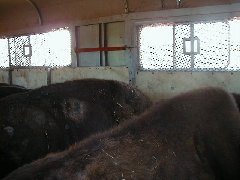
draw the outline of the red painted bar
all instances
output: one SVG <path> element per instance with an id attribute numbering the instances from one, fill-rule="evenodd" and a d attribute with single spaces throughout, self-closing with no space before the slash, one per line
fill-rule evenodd
<path id="1" fill-rule="evenodd" d="M 107 47 L 93 48 L 79 48 L 74 51 L 77 53 L 86 52 L 90 52 L 105 51 L 117 51 L 124 50 L 128 49 L 124 46 L 125 47 Z"/>

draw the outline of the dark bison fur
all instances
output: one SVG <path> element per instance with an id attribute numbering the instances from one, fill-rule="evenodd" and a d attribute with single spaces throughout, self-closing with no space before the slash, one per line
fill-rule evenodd
<path id="1" fill-rule="evenodd" d="M 240 112 L 240 94 L 236 93 L 232 93 L 233 96 L 235 100 L 239 110 Z"/>
<path id="2" fill-rule="evenodd" d="M 4 83 L 0 83 L 0 98 L 1 98 L 14 94 L 19 93 L 26 92 L 30 89 L 27 89 L 24 87 L 16 85 L 11 85 Z"/>
<path id="3" fill-rule="evenodd" d="M 142 93 L 133 87 L 124 83 L 110 80 L 84 79 L 47 86 L 24 93 L 12 95 L 4 98 L 0 100 L 0 164 L 5 166 L 1 168 L 0 177 L 3 177 L 18 167 L 24 164 L 43 157 L 50 152 L 54 152 L 61 151 L 67 148 L 71 145 L 94 133 L 102 131 L 117 125 L 135 115 L 138 115 L 151 105 L 150 100 Z"/>
<path id="4" fill-rule="evenodd" d="M 211 179 L 240 179 L 240 119 L 238 110 L 232 96 L 221 89 L 210 88 L 193 91 L 177 96 L 163 103 L 159 103 L 138 118 L 123 123 L 117 127 L 102 133 L 94 135 L 87 139 L 78 143 L 67 150 L 60 153 L 51 154 L 42 159 L 26 165 L 18 169 L 5 178 L 5 180 L 15 180 L 42 179 L 46 180 L 53 179 L 65 180 L 88 179 L 173 179 L 198 179 L 202 180 Z"/>

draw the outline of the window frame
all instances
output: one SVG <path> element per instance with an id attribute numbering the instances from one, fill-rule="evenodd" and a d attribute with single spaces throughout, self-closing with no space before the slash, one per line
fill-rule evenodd
<path id="1" fill-rule="evenodd" d="M 203 22 L 220 21 L 227 20 L 231 19 L 235 17 L 240 17 L 240 3 L 237 3 L 229 5 L 209 6 L 197 8 L 187 8 L 168 10 L 159 11 L 155 12 L 135 13 L 130 18 L 131 25 L 132 29 L 131 36 L 131 45 L 133 49 L 131 53 L 133 64 L 135 71 L 153 71 L 159 72 L 163 71 L 176 72 L 184 72 L 188 71 L 192 72 L 205 71 L 209 72 L 213 71 L 213 70 L 203 69 L 199 70 L 193 69 L 179 69 L 175 70 L 171 69 L 167 70 L 159 69 L 161 70 L 149 69 L 151 70 L 146 69 L 142 69 L 140 64 L 138 40 L 138 30 L 139 26 L 148 25 L 158 23 L 162 24 L 166 24 L 173 23 L 171 24 L 179 23 L 183 23 L 181 24 L 188 23 L 188 24 L 195 23 Z M 218 69 L 217 72 L 220 71 L 226 72 L 227 71 L 231 72 L 237 70 L 230 70 Z M 214 68 L 214 73 L 216 71 Z"/>
<path id="2" fill-rule="evenodd" d="M 73 63 L 72 58 L 72 38 L 71 33 L 72 33 L 70 28 L 68 27 L 59 27 L 61 28 L 56 28 L 48 31 L 36 33 L 26 34 L 19 35 L 15 36 L 8 37 L 4 37 L 1 39 L 6 39 L 8 43 L 8 62 L 9 66 L 7 67 L 0 67 L 0 69 L 4 70 L 5 69 L 11 69 L 9 70 L 18 69 L 51 69 L 63 67 L 71 67 Z M 11 63 L 11 55 L 9 43 L 10 39 L 13 39 L 15 42 L 14 38 L 18 38 L 26 36 L 28 38 L 30 43 L 31 36 L 39 35 L 43 34 L 50 33 L 57 31 L 59 31 L 60 30 L 68 30 L 70 35 L 70 48 L 69 46 L 70 52 L 70 63 L 67 65 L 62 66 L 60 65 L 55 66 L 43 65 L 44 66 L 38 65 L 26 65 L 28 66 L 22 65 L 15 65 Z M 30 52 L 31 56 L 25 56 L 23 55 L 24 57 L 29 58 L 31 59 L 32 55 L 32 45 L 31 43 L 26 45 L 23 44 L 23 52 L 24 54 L 24 47 L 26 46 L 30 46 Z M 16 52 L 12 53 L 15 55 Z"/>

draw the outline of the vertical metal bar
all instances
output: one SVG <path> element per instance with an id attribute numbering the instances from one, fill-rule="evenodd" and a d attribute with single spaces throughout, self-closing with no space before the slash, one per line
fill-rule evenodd
<path id="1" fill-rule="evenodd" d="M 10 44 L 10 38 L 8 38 L 8 48 L 9 62 L 9 75 L 8 80 L 10 85 L 12 85 L 12 70 L 11 61 L 11 57 Z"/>
<path id="2" fill-rule="evenodd" d="M 17 59 L 16 54 L 16 38 L 14 36 L 13 40 L 14 38 L 14 62 L 16 66 L 16 59 Z M 20 65 L 18 64 L 17 64 L 18 67 Z"/>
<path id="3" fill-rule="evenodd" d="M 75 50 L 78 48 L 77 45 L 77 39 L 76 35 L 77 31 L 77 26 L 70 26 L 68 30 L 69 30 L 70 34 L 71 46 L 71 67 L 77 67 L 78 59 L 78 54 Z"/>
<path id="4" fill-rule="evenodd" d="M 108 47 L 108 36 L 107 27 L 107 23 L 104 23 L 102 27 L 103 27 L 103 47 Z M 104 66 L 108 66 L 109 65 L 108 58 L 108 51 L 104 51 L 104 55 L 103 53 L 104 57 Z"/>
<path id="5" fill-rule="evenodd" d="M 173 68 L 175 71 L 176 67 L 176 58 L 175 55 L 176 57 L 175 46 L 175 29 L 176 25 L 174 23 L 173 28 Z"/>
<path id="6" fill-rule="evenodd" d="M 195 69 L 194 68 L 194 25 L 192 22 L 190 25 L 190 32 L 191 46 L 191 70 Z"/>
<path id="7" fill-rule="evenodd" d="M 99 31 L 99 35 L 98 33 L 99 39 L 99 46 L 101 49 L 102 45 L 102 37 L 103 39 L 102 34 L 102 23 L 99 23 L 99 27 L 98 25 Z M 100 62 L 100 66 L 102 66 L 102 56 L 103 52 L 101 50 L 99 53 Z"/>
<path id="8" fill-rule="evenodd" d="M 229 21 L 227 21 L 228 29 L 228 61 L 226 66 L 225 67 L 226 69 L 229 65 L 231 60 L 231 48 L 230 39 L 231 41 L 230 37 L 231 33 L 230 35 L 230 26 Z"/>
<path id="9" fill-rule="evenodd" d="M 51 83 L 52 70 L 51 67 L 48 67 L 47 70 L 47 85 L 50 85 Z"/>
<path id="10" fill-rule="evenodd" d="M 76 48 L 77 50 L 79 47 L 79 39 L 80 35 L 79 37 L 80 30 L 80 27 L 78 26 L 76 26 L 75 29 L 75 34 Z M 77 67 L 80 67 L 80 57 L 78 56 L 80 56 L 78 52 L 76 52 L 77 62 Z"/>
<path id="11" fill-rule="evenodd" d="M 129 21 L 126 22 L 125 36 L 127 41 L 128 47 L 132 47 L 134 48 L 130 48 L 128 52 L 129 58 L 129 84 L 135 85 L 136 83 L 136 79 L 137 69 L 139 66 L 140 65 L 139 60 L 138 42 L 138 34 L 139 28 L 132 24 L 129 19 Z"/>
<path id="12" fill-rule="evenodd" d="M 105 23 L 101 23 L 100 25 L 99 23 L 99 45 L 100 49 L 102 47 L 106 47 L 106 42 L 107 41 L 106 37 L 107 39 L 106 34 L 106 25 Z M 106 66 L 106 56 L 107 58 L 106 53 L 108 52 L 104 51 L 100 51 L 100 66 Z"/>
<path id="13" fill-rule="evenodd" d="M 29 44 L 30 46 L 29 47 L 29 51 L 31 52 L 32 47 L 31 46 L 30 35 L 26 36 L 28 37 Z M 29 66 L 31 66 L 31 59 L 32 54 L 30 53 L 31 54 L 29 57 L 28 55 L 29 61 Z"/>

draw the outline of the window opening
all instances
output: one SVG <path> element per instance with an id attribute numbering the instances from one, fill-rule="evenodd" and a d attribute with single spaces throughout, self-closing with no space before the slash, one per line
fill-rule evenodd
<path id="1" fill-rule="evenodd" d="M 156 24 L 154 25 L 148 26 L 144 26 L 140 27 L 139 31 L 140 33 L 139 44 L 139 48 L 140 64 L 143 69 L 155 69 L 153 70 L 162 69 L 171 69 L 173 66 L 173 25 L 169 24 Z"/>
<path id="2" fill-rule="evenodd" d="M 163 24 L 159 23 L 141 26 L 138 27 L 138 40 L 139 54 L 140 68 L 144 70 L 192 70 L 203 71 L 207 70 L 212 71 L 233 71 L 240 70 L 240 36 L 239 32 L 240 28 L 240 21 L 238 17 L 230 20 L 205 22 L 180 23 L 172 24 Z"/>
<path id="3" fill-rule="evenodd" d="M 6 39 L 0 39 L 0 68 L 5 68 L 9 67 L 9 63 L 8 48 L 8 40 Z"/>
<path id="4" fill-rule="evenodd" d="M 174 26 L 174 30 L 175 30 L 173 35 L 174 37 L 174 45 L 173 49 L 174 55 L 174 69 L 178 69 L 183 70 L 191 68 L 191 56 L 184 54 L 183 44 L 184 45 L 183 39 L 189 38 L 191 34 L 190 33 L 190 28 L 191 30 L 190 24 L 175 24 Z M 189 46 L 191 46 L 190 44 Z"/>
<path id="5" fill-rule="evenodd" d="M 192 53 L 191 46 L 191 39 L 189 38 L 183 38 L 183 53 L 187 55 L 190 55 Z"/>
<path id="6" fill-rule="evenodd" d="M 0 55 L 1 59 L 1 66 L 2 68 L 11 66 L 24 67 L 39 66 L 54 67 L 58 67 L 67 66 L 71 64 L 71 41 L 70 32 L 66 29 L 60 29 L 45 33 L 15 37 L 4 39 L 0 39 L 1 53 Z"/>
<path id="7" fill-rule="evenodd" d="M 229 70 L 235 71 L 240 69 L 240 32 L 240 18 L 235 18 L 229 21 L 230 29 L 230 63 L 227 68 Z"/>
<path id="8" fill-rule="evenodd" d="M 217 70 L 218 69 L 224 69 L 228 66 L 229 62 L 229 49 L 230 45 L 229 38 L 229 24 L 226 20 L 222 22 L 208 22 L 194 23 L 194 36 L 197 36 L 200 40 L 200 53 L 195 55 L 194 58 L 194 69 L 209 69 L 209 70 L 213 69 Z"/>
<path id="9" fill-rule="evenodd" d="M 32 53 L 32 52 L 31 48 L 32 50 L 31 45 L 23 45 L 23 50 L 25 58 L 26 57 L 31 57 Z"/>

